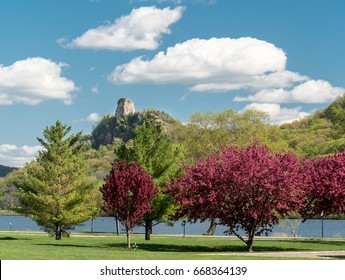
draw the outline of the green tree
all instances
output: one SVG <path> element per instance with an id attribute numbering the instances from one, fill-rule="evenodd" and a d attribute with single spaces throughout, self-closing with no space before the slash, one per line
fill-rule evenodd
<path id="1" fill-rule="evenodd" d="M 183 142 L 186 148 L 186 157 L 193 160 L 207 156 L 219 150 L 223 146 L 231 146 L 246 147 L 255 141 L 268 145 L 273 150 L 280 150 L 287 145 L 281 141 L 280 131 L 277 126 L 272 126 L 268 124 L 268 115 L 263 112 L 255 110 L 248 110 L 242 113 L 238 113 L 230 109 L 219 112 L 210 112 L 202 113 L 198 112 L 194 114 L 189 118 L 189 122 L 184 126 L 176 126 L 174 133 L 177 142 Z"/>
<path id="2" fill-rule="evenodd" d="M 67 136 L 71 129 L 57 120 L 55 125 L 50 127 L 46 127 L 43 133 L 44 139 L 37 138 L 43 148 L 39 153 L 35 162 L 27 165 L 24 179 L 17 182 L 16 184 L 19 189 L 18 196 L 22 206 L 16 211 L 30 217 L 49 232 L 53 232 L 56 240 L 62 239 L 62 234 L 76 225 L 90 219 L 97 210 L 91 192 L 95 185 L 95 181 L 86 176 L 87 171 L 83 157 L 81 140 L 82 136 L 81 132 Z"/>
<path id="3" fill-rule="evenodd" d="M 149 174 L 153 177 L 155 185 L 158 189 L 156 196 L 152 199 L 153 211 L 145 215 L 144 219 L 145 223 L 145 239 L 149 241 L 154 221 L 158 223 L 163 222 L 161 221 L 167 222 L 174 209 L 174 206 L 169 196 L 163 193 L 163 186 L 166 181 L 172 179 L 179 173 L 181 166 L 182 153 L 180 149 L 174 145 L 172 141 L 164 131 L 161 125 L 150 121 L 149 122 L 145 122 L 135 130 L 133 139 L 126 144 L 121 145 L 117 152 L 118 160 L 125 160 L 128 162 L 135 162 L 145 170 Z"/>

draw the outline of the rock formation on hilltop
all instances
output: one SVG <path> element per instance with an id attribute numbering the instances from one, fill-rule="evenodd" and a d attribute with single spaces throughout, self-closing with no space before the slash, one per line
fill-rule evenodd
<path id="1" fill-rule="evenodd" d="M 117 104 L 117 108 L 115 114 L 115 116 L 116 118 L 125 116 L 130 114 L 134 114 L 135 112 L 134 104 L 132 100 L 126 98 L 122 98 L 118 100 Z"/>
<path id="2" fill-rule="evenodd" d="M 117 101 L 117 108 L 114 116 L 109 114 L 104 116 L 94 128 L 90 137 L 93 149 L 98 149 L 100 145 L 107 145 L 115 142 L 113 140 L 119 139 L 126 142 L 133 137 L 136 127 L 142 125 L 146 121 L 152 121 L 162 126 L 164 130 L 168 133 L 170 127 L 178 122 L 171 116 L 165 112 L 153 109 L 148 109 L 139 112 L 135 112 L 133 100 L 122 98 Z"/>

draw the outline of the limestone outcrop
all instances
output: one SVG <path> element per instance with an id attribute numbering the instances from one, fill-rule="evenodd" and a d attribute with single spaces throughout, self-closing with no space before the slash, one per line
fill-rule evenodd
<path id="1" fill-rule="evenodd" d="M 127 115 L 135 113 L 135 109 L 133 101 L 129 99 L 125 98 L 122 98 L 118 100 L 115 115 L 116 119 L 118 117 L 122 117 Z"/>

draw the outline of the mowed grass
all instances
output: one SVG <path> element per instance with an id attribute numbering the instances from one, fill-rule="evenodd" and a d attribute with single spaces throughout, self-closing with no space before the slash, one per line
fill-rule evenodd
<path id="1" fill-rule="evenodd" d="M 132 235 L 132 244 L 137 243 L 138 247 L 136 250 L 126 248 L 126 237 L 123 235 L 118 236 L 114 235 L 100 235 L 83 234 L 81 235 L 73 234 L 68 238 L 66 237 L 58 241 L 44 233 L 34 232 L 11 232 L 0 232 L 0 259 L 5 260 L 108 260 L 116 259 L 127 260 L 139 259 L 144 260 L 197 260 L 202 259 L 207 260 L 248 259 L 297 259 L 295 258 L 269 257 L 255 256 L 255 252 L 259 252 L 324 251 L 339 251 L 345 249 L 345 239 L 322 239 L 280 238 L 257 238 L 254 243 L 254 253 L 247 253 L 245 244 L 236 238 L 231 237 L 175 236 L 159 236 L 153 235 L 150 241 L 145 241 L 143 235 Z M 233 253 L 241 253 L 241 255 L 233 255 Z"/>

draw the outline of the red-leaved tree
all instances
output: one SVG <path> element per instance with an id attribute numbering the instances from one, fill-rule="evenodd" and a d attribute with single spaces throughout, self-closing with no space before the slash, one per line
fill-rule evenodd
<path id="1" fill-rule="evenodd" d="M 341 153 L 337 152 L 333 155 L 324 156 L 313 159 L 305 159 L 302 166 L 303 170 L 302 174 L 304 183 L 303 188 L 305 193 L 303 206 L 301 210 L 301 214 L 304 219 L 307 219 L 317 215 L 326 215 L 333 214 L 340 215 L 345 212 L 345 151 Z"/>
<path id="2" fill-rule="evenodd" d="M 220 223 L 229 227 L 228 232 L 235 235 L 246 243 L 248 251 L 253 251 L 253 243 L 255 235 L 261 235 L 270 232 L 273 225 L 277 224 L 281 218 L 295 210 L 300 202 L 300 183 L 299 161 L 293 153 L 283 153 L 271 154 L 268 148 L 255 143 L 244 149 L 233 147 L 224 147 L 219 155 L 213 155 L 205 159 L 198 160 L 194 166 L 185 168 L 185 174 L 172 183 L 170 191 L 179 205 L 181 215 L 187 215 L 190 221 L 203 220 L 210 218 L 218 218 Z M 246 236 L 242 235 L 243 230 Z"/>
<path id="3" fill-rule="evenodd" d="M 134 227 L 140 223 L 145 215 L 152 211 L 152 207 L 150 203 L 157 191 L 151 176 L 149 175 L 140 167 L 134 162 L 128 164 L 126 161 L 122 161 L 114 165 L 106 179 L 104 184 L 100 189 L 103 195 L 104 204 L 103 208 L 106 212 L 119 220 L 124 226 L 126 231 L 128 248 L 130 248 L 130 235 Z"/>
<path id="4" fill-rule="evenodd" d="M 212 155 L 207 158 L 197 159 L 193 166 L 185 165 L 184 168 L 184 174 L 170 184 L 167 191 L 174 197 L 178 207 L 175 218 L 179 219 L 187 216 L 190 222 L 196 222 L 197 220 L 204 221 L 210 218 L 214 212 L 218 194 L 220 182 L 220 178 L 218 162 L 218 158 L 216 155 Z"/>
<path id="5" fill-rule="evenodd" d="M 232 233 L 247 244 L 248 251 L 253 251 L 253 246 L 254 236 L 270 233 L 273 226 L 277 224 L 281 218 L 296 210 L 300 202 L 300 184 L 299 159 L 292 153 L 271 153 L 267 147 L 254 144 L 245 149 L 231 148 L 226 148 L 222 149 L 221 160 L 223 183 L 220 187 L 219 209 L 218 216 L 223 224 L 229 226 L 229 232 Z M 246 234 L 246 238 L 239 233 L 242 229 Z"/>

